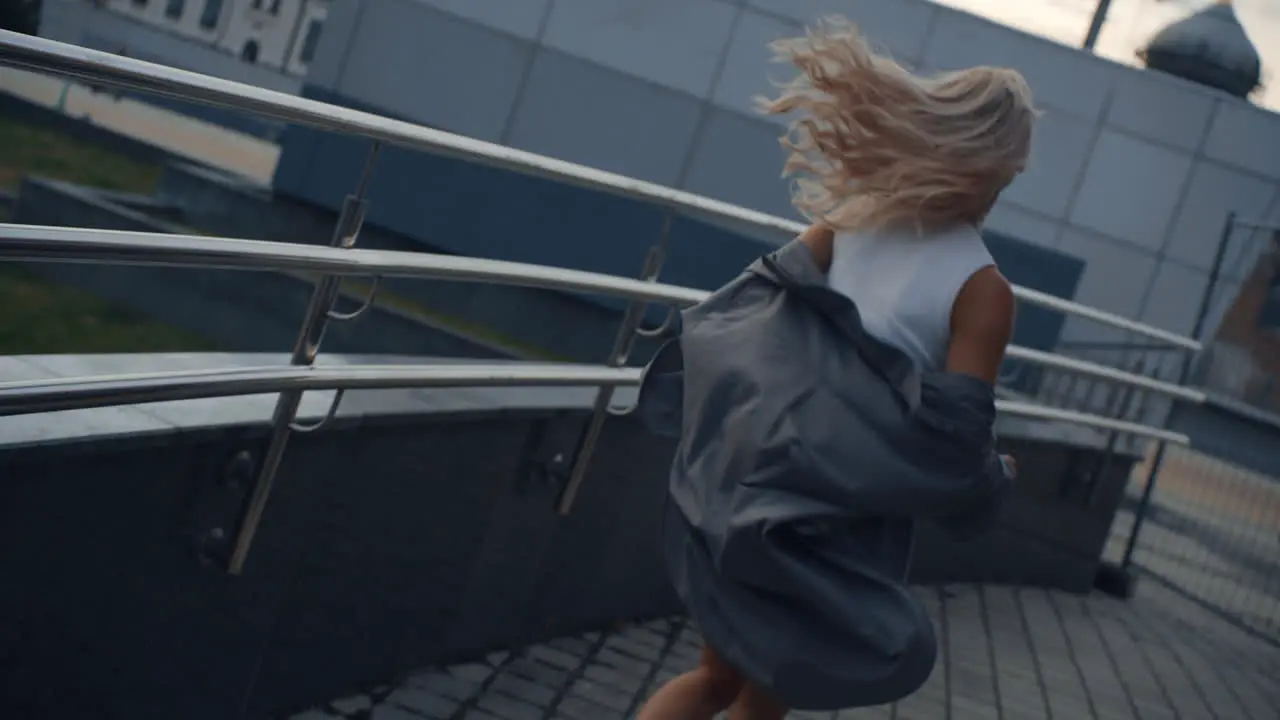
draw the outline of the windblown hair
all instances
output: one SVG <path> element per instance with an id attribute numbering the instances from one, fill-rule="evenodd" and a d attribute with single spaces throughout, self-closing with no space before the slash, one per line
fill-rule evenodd
<path id="1" fill-rule="evenodd" d="M 875 53 L 855 26 L 843 19 L 833 17 L 803 37 L 776 41 L 772 46 L 777 60 L 791 63 L 801 71 L 798 77 L 781 87 L 780 97 L 760 100 L 763 111 L 771 114 L 800 113 L 781 142 L 790 152 L 783 175 L 795 177 L 794 205 L 811 220 L 839 230 L 865 230 L 888 226 L 913 226 L 922 232 L 963 223 L 980 223 L 1001 192 L 1026 165 L 1035 117 L 1032 94 L 1022 75 L 1008 68 L 979 67 L 927 77 L 916 76 L 887 57 Z"/>

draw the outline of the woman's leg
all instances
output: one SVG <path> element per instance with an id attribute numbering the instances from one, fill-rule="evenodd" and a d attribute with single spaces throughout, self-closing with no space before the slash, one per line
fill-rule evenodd
<path id="1" fill-rule="evenodd" d="M 741 691 L 729 710 L 728 720 L 784 720 L 788 709 L 766 691 L 749 682 L 745 682 Z"/>
<path id="2" fill-rule="evenodd" d="M 746 682 L 741 674 L 722 660 L 716 652 L 708 646 L 703 649 L 699 666 L 694 670 L 675 678 L 658 690 L 641 709 L 635 720 L 710 720 L 734 703 L 744 688 Z"/>

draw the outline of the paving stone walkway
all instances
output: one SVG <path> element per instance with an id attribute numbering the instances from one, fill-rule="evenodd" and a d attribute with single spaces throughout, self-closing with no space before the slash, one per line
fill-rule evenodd
<path id="1" fill-rule="evenodd" d="M 1139 597 L 1127 603 L 1098 595 L 1083 597 L 1052 591 L 990 586 L 950 586 L 917 589 L 931 609 L 941 645 L 939 665 L 922 691 L 894 705 L 830 713 L 794 713 L 794 718 L 933 720 L 1071 720 L 1098 719 L 1275 720 L 1280 717 L 1280 647 L 1244 633 L 1156 586 L 1145 584 Z M 607 720 L 629 718 L 655 687 L 697 663 L 698 637 L 683 619 L 675 618 L 635 624 L 496 654 L 469 664 L 423 670 L 392 684 L 292 716 L 290 720 L 370 719 L 375 720 Z"/>

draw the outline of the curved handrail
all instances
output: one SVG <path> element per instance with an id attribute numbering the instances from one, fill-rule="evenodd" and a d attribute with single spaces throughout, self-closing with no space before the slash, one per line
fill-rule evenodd
<path id="1" fill-rule="evenodd" d="M 134 373 L 5 382 L 0 384 L 0 416 L 107 407 L 143 403 L 213 398 L 293 391 L 392 389 L 437 387 L 568 386 L 637 386 L 641 377 L 641 369 L 553 363 L 473 363 L 469 362 L 416 365 L 356 365 L 270 366 L 224 369 Z"/>
<path id="2" fill-rule="evenodd" d="M 0 258 L 68 262 L 100 261 L 113 263 L 271 271 L 308 271 L 339 275 L 363 275 L 482 282 L 604 294 L 636 300 L 683 306 L 700 302 L 710 294 L 706 291 L 597 273 L 530 264 L 437 254 L 318 246 L 289 243 L 188 235 L 0 224 Z M 1012 345 L 1006 354 L 1011 358 L 1130 385 L 1196 403 L 1205 402 L 1204 392 L 1093 362 Z"/>
<path id="3" fill-rule="evenodd" d="M 237 396 L 290 391 L 354 390 L 443 387 L 577 386 L 638 386 L 643 376 L 640 369 L 571 364 L 510 362 L 506 363 L 467 363 L 412 365 L 270 366 L 220 370 L 194 370 L 121 374 L 0 383 L 0 417 L 45 412 L 106 407 L 131 404 Z M 1146 425 L 1019 401 L 997 400 L 997 409 L 1006 414 L 1122 432 L 1185 445 L 1190 443 L 1186 435 Z"/>
<path id="4" fill-rule="evenodd" d="M 633 199 L 645 200 L 676 211 L 686 211 L 793 235 L 805 227 L 800 223 L 653 183 L 369 113 L 104 52 L 7 31 L 0 31 L 0 64 L 111 85 L 233 109 L 325 130 L 350 134 L 395 145 L 461 159 Z M 1200 341 L 1022 286 L 1017 286 L 1014 293 L 1021 301 L 1089 319 L 1193 351 L 1202 350 Z"/>
<path id="5" fill-rule="evenodd" d="M 430 253 L 310 245 L 294 243 L 190 235 L 0 224 L 0 259 L 66 262 L 105 262 L 114 264 L 212 268 L 257 271 L 300 271 L 332 274 L 471 281 L 601 294 L 654 303 L 688 305 L 699 302 L 708 295 L 707 291 L 598 273 L 524 263 Z"/>

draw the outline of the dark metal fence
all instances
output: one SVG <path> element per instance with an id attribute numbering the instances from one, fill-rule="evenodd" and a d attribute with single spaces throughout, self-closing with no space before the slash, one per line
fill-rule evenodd
<path id="1" fill-rule="evenodd" d="M 1170 446 L 1115 432 L 1101 437 L 1108 450 L 1102 462 L 1116 453 L 1139 454 L 1123 503 L 1115 519 L 1104 558 L 1147 581 L 1160 583 L 1256 635 L 1280 645 L 1280 456 L 1272 463 L 1266 459 L 1280 455 L 1280 409 L 1277 368 L 1280 364 L 1280 332 L 1269 324 L 1280 276 L 1279 229 L 1228 217 L 1193 338 L 1217 328 L 1201 353 L 1151 342 L 1065 343 L 1057 348 L 1060 355 L 1122 368 L 1136 374 L 1175 380 L 1210 391 L 1212 400 L 1202 408 L 1179 403 L 1139 387 L 1053 368 L 1037 367 L 1036 400 L 1048 405 L 1176 429 L 1191 435 L 1191 447 Z M 1082 484 L 1101 472 L 1082 473 Z"/>

